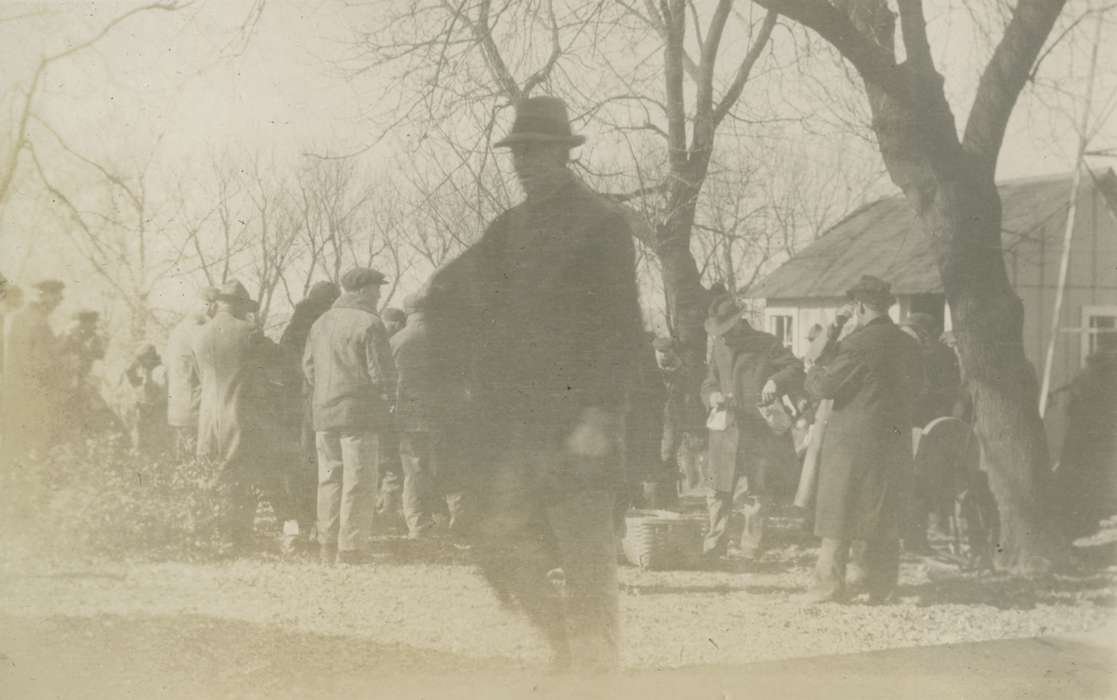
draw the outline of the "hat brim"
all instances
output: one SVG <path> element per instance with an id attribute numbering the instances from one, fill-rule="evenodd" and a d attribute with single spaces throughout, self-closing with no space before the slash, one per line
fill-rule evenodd
<path id="1" fill-rule="evenodd" d="M 239 304 L 247 310 L 251 312 L 256 312 L 259 308 L 259 303 L 255 300 L 248 298 L 236 296 L 222 295 L 218 294 L 215 298 L 215 301 L 220 301 Z"/>
<path id="2" fill-rule="evenodd" d="M 871 303 L 879 305 L 892 306 L 896 301 L 895 296 L 890 293 L 883 293 L 857 289 L 852 289 L 847 292 L 847 298 L 852 301 L 858 301 Z"/>
<path id="3" fill-rule="evenodd" d="M 496 148 L 507 147 L 524 143 L 553 143 L 564 144 L 571 148 L 581 145 L 586 141 L 585 135 L 575 134 L 567 136 L 563 135 L 548 134 L 539 132 L 522 132 L 510 134 L 492 145 Z"/>

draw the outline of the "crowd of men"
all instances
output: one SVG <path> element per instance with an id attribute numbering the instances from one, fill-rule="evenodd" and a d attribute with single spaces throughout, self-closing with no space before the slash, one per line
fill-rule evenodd
<path id="1" fill-rule="evenodd" d="M 774 336 L 755 328 L 731 294 L 713 294 L 706 325 L 710 346 L 700 390 L 674 338 L 651 338 L 641 329 L 632 238 L 622 209 L 587 188 L 568 168 L 570 150 L 585 140 L 572 132 L 563 102 L 539 96 L 518 103 L 512 131 L 494 146 L 508 149 L 527 198 L 492 221 L 478 242 L 437 272 L 401 309 L 381 309 L 382 272 L 362 266 L 313 286 L 295 309 L 278 343 L 266 338 L 253 317 L 258 305 L 235 279 L 207 290 L 170 333 L 162 355 L 150 344 L 137 349 L 119 382 L 129 395 L 125 411 L 104 411 L 89 380 L 91 366 L 105 355 L 95 313 L 81 311 L 65 334 L 55 337 L 49 318 L 62 299 L 62 282 L 34 284 L 35 298 L 22 307 L 18 288 L 0 284 L 0 307 L 6 317 L 0 390 L 4 451 L 19 458 L 40 459 L 66 425 L 88 430 L 117 420 L 141 455 L 163 451 L 216 464 L 220 477 L 222 545 L 235 552 L 250 547 L 258 498 L 271 503 L 287 551 L 315 548 L 322 564 L 366 562 L 374 513 L 400 510 L 410 538 L 468 538 L 482 573 L 503 600 L 517 603 L 549 643 L 558 667 L 615 668 L 619 662 L 620 626 L 616 583 L 617 545 L 629 503 L 669 504 L 681 472 L 706 486 L 709 521 L 703 552 L 716 562 L 736 538 L 730 519 L 738 505 L 746 512 L 741 547 L 750 556 L 764 550 L 768 509 L 802 488 L 809 462 L 819 467 L 810 498 L 814 531 L 821 544 L 810 601 L 843 601 L 857 588 L 881 602 L 895 590 L 900 548 L 925 549 L 928 514 L 963 520 L 974 550 L 986 559 L 996 536 L 996 509 L 980 468 L 956 355 L 930 315 L 912 314 L 901 327 L 888 316 L 894 300 L 887 282 L 867 275 L 848 292 L 849 304 L 828 328 L 812 328 L 808 356 L 798 359 Z M 1105 354 L 1078 394 L 1113 385 L 1113 361 Z M 562 596 L 550 578 L 563 571 Z M 700 469 L 687 461 L 705 451 Z"/>

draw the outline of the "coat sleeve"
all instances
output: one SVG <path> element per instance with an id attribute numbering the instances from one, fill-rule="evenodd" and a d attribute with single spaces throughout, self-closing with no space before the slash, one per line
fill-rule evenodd
<path id="1" fill-rule="evenodd" d="M 313 388 L 315 383 L 315 372 L 313 348 L 315 344 L 314 341 L 314 328 L 312 327 L 303 351 L 302 360 L 302 367 L 303 375 L 308 386 Z"/>
<path id="2" fill-rule="evenodd" d="M 582 384 L 578 389 L 582 406 L 614 407 L 623 403 L 636 378 L 634 372 L 642 339 L 642 328 L 635 273 L 635 252 L 630 229 L 621 214 L 611 212 L 602 216 L 577 254 L 576 264 L 584 270 L 586 283 L 580 288 L 579 313 L 592 324 L 578 335 L 582 350 L 579 355 L 585 362 L 586 370 L 582 375 Z"/>
<path id="3" fill-rule="evenodd" d="M 387 333 L 382 323 L 377 321 L 369 325 L 365 338 L 365 350 L 368 374 L 371 383 L 377 393 L 389 400 L 394 400 L 397 386 L 397 373 Z"/>
<path id="4" fill-rule="evenodd" d="M 708 365 L 706 377 L 702 383 L 700 389 L 700 394 L 703 405 L 711 409 L 709 398 L 712 393 L 721 391 L 721 382 L 716 358 L 712 358 Z"/>
<path id="5" fill-rule="evenodd" d="M 767 378 L 776 383 L 781 394 L 792 394 L 801 390 L 804 382 L 803 362 L 777 340 L 769 363 L 773 373 Z"/>
<path id="6" fill-rule="evenodd" d="M 839 404 L 857 391 L 865 380 L 868 368 L 856 348 L 847 344 L 844 348 L 839 346 L 836 353 L 814 365 L 806 375 L 805 390 L 814 399 L 832 399 Z"/>

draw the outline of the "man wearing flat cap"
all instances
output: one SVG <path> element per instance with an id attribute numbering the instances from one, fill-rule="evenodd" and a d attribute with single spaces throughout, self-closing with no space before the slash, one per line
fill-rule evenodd
<path id="1" fill-rule="evenodd" d="M 289 515 L 289 505 L 280 487 L 279 476 L 274 466 L 276 443 L 266 420 L 274 409 L 274 397 L 268 390 L 265 373 L 277 362 L 277 349 L 247 317 L 259 307 L 239 281 L 229 280 L 214 293 L 215 311 L 213 317 L 193 334 L 192 348 L 201 388 L 198 421 L 197 458 L 217 462 L 220 467 L 224 512 L 221 525 L 222 546 L 229 551 L 244 550 L 250 545 L 256 504 L 253 489 L 258 489 L 271 504 L 278 522 L 285 523 Z"/>
<path id="2" fill-rule="evenodd" d="M 710 428 L 706 479 L 709 526 L 703 548 L 704 555 L 712 561 L 724 554 L 728 543 L 728 524 L 739 482 L 743 477 L 746 490 L 746 523 L 742 546 L 747 556 L 756 556 L 764 546 L 766 511 L 780 484 L 788 487 L 795 460 L 790 434 L 775 435 L 758 408 L 763 405 L 781 401 L 783 396 L 800 391 L 803 379 L 802 363 L 774 335 L 754 329 L 745 318 L 744 311 L 730 294 L 715 302 L 705 326 L 713 345 L 707 376 L 701 387 L 701 397 L 709 410 L 726 412 L 725 424 L 719 429 Z"/>
<path id="3" fill-rule="evenodd" d="M 377 313 L 381 287 L 386 281 L 383 274 L 370 268 L 355 268 L 341 276 L 343 293 L 328 311 L 313 324 L 303 356 L 303 374 L 311 389 L 313 421 L 318 452 L 318 479 L 317 528 L 322 563 L 329 565 L 335 563 L 356 564 L 367 562 L 368 539 L 374 513 L 378 469 L 379 435 L 391 427 L 391 405 L 396 389 L 396 373 L 386 331 Z"/>
<path id="4" fill-rule="evenodd" d="M 163 357 L 167 372 L 167 423 L 172 432 L 176 459 L 183 461 L 193 456 L 196 450 L 201 393 L 201 387 L 193 352 L 193 339 L 215 311 L 217 290 L 212 287 L 204 287 L 190 309 L 170 333 Z"/>
<path id="5" fill-rule="evenodd" d="M 65 367 L 65 423 L 68 433 L 90 435 L 100 433 L 111 427 L 114 421 L 109 418 L 110 412 L 102 399 L 92 373 L 94 364 L 104 359 L 106 342 L 98 326 L 100 313 L 90 309 L 82 309 L 72 315 L 72 324 L 60 338 L 60 350 Z"/>
<path id="6" fill-rule="evenodd" d="M 622 488 L 625 408 L 643 338 L 636 288 L 633 239 L 622 209 L 593 192 L 568 169 L 569 150 L 585 140 L 571 132 L 565 104 L 555 97 L 531 97 L 518 102 L 511 132 L 494 146 L 508 148 L 526 200 L 495 218 L 477 243 L 434 275 L 426 309 L 435 365 L 451 396 L 461 399 L 446 421 L 450 449 L 461 458 L 473 492 L 483 499 L 475 536 L 481 571 L 503 600 L 516 601 L 549 642 L 559 667 L 614 668 L 620 662 L 614 512 Z M 554 597 L 546 572 L 561 566 L 567 583 L 565 600 Z"/>
<path id="7" fill-rule="evenodd" d="M 57 280 L 45 280 L 32 285 L 36 298 L 9 318 L 5 339 L 4 364 L 4 431 L 8 456 L 17 459 L 32 454 L 42 458 L 58 433 L 62 406 L 64 401 L 65 374 L 63 370 L 60 343 L 50 327 L 50 316 L 62 301 L 64 284 Z"/>
<path id="8" fill-rule="evenodd" d="M 893 323 L 887 312 L 894 301 L 888 282 L 866 275 L 848 291 L 852 315 L 844 324 L 855 323 L 853 332 L 837 323 L 828 330 L 828 340 L 813 367 L 807 372 L 806 391 L 814 398 L 833 400 L 820 463 L 814 533 L 822 539 L 813 586 L 807 595 L 808 602 L 845 601 L 853 591 L 846 589 L 846 567 L 853 542 L 863 542 L 864 552 L 859 557 L 870 602 L 884 602 L 893 593 L 898 577 L 901 512 L 912 469 L 911 426 L 914 397 L 922 384 L 922 367 L 917 343 Z"/>

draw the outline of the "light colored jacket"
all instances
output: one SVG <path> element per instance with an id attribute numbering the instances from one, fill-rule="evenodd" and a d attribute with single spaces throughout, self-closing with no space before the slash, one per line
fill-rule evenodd
<path id="1" fill-rule="evenodd" d="M 303 356 L 303 371 L 311 392 L 314 430 L 321 431 L 349 429 L 377 431 L 390 427 L 390 403 L 396 392 L 397 375 L 386 331 L 375 310 L 356 294 L 343 294 L 312 326 Z"/>
<path id="2" fill-rule="evenodd" d="M 167 424 L 176 427 L 193 427 L 197 425 L 201 395 L 201 388 L 192 347 L 193 339 L 207 320 L 203 314 L 192 314 L 183 319 L 171 332 L 163 357 L 166 366 L 167 380 Z"/>

